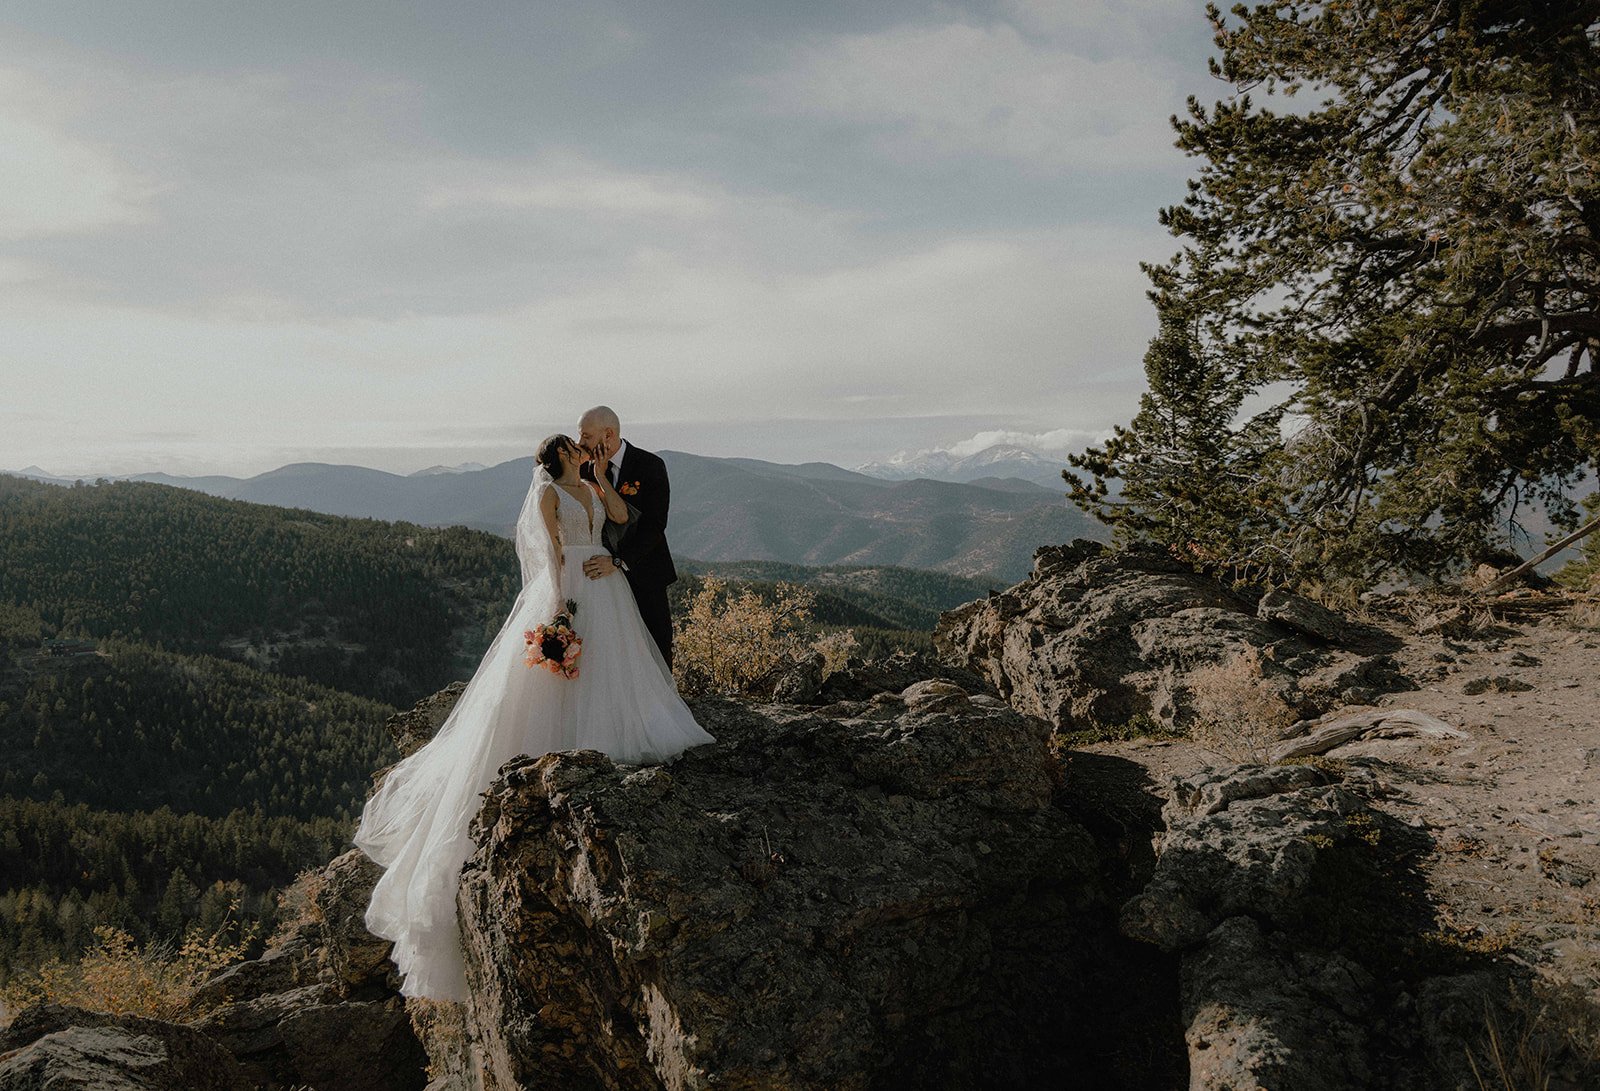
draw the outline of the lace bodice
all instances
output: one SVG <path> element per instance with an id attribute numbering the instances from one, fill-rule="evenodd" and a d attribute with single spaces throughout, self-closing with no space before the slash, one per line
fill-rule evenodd
<path id="1" fill-rule="evenodd" d="M 605 516 L 604 510 L 592 488 L 585 486 L 584 493 L 585 501 L 581 501 L 559 485 L 553 485 L 559 497 L 558 510 L 558 525 L 563 546 L 570 547 L 600 545 Z"/>

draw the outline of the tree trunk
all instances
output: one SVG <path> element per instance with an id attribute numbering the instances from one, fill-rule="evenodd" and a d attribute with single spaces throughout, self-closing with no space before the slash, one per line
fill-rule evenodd
<path id="1" fill-rule="evenodd" d="M 1496 578 L 1482 589 L 1480 594 L 1487 595 L 1497 592 L 1540 563 L 1600 527 L 1600 517 L 1596 517 L 1573 533 L 1549 546 L 1539 554 Z"/>

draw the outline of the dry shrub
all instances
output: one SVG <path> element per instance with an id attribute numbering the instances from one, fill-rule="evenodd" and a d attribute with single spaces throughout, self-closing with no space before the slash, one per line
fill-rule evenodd
<path id="1" fill-rule="evenodd" d="M 1584 989 L 1573 982 L 1547 979 L 1533 980 L 1526 989 L 1516 989 L 1502 1013 L 1485 1004 L 1482 1027 L 1476 1042 L 1463 1045 L 1479 1091 L 1547 1091 L 1553 1085 L 1564 1087 L 1593 1087 L 1600 1072 L 1600 1011 Z"/>
<path id="2" fill-rule="evenodd" d="M 114 1014 L 130 1013 L 169 1021 L 177 1018 L 195 988 L 221 969 L 241 959 L 255 937 L 258 924 L 240 929 L 237 939 L 226 938 L 238 923 L 231 919 L 239 904 L 234 902 L 218 931 L 206 936 L 193 928 L 174 952 L 170 942 L 152 943 L 141 950 L 127 931 L 107 924 L 94 927 L 95 943 L 74 962 L 52 959 L 33 971 L 16 974 L 0 992 L 0 1006 L 13 1015 L 33 1003 L 61 1003 Z"/>
<path id="3" fill-rule="evenodd" d="M 859 646 L 859 642 L 853 630 L 844 629 L 830 632 L 816 639 L 813 644 L 813 651 L 822 656 L 823 664 L 822 675 L 824 679 L 837 672 L 844 669 L 852 655 Z"/>
<path id="4" fill-rule="evenodd" d="M 466 1027 L 465 1003 L 459 1001 L 439 1000 L 423 997 L 406 997 L 404 1006 L 413 1031 L 427 1055 L 426 1072 L 430 1084 L 452 1085 L 452 1077 L 458 1077 L 457 1082 L 466 1083 L 466 1070 L 471 1063 L 469 1055 L 469 1037 Z"/>
<path id="5" fill-rule="evenodd" d="M 1396 594 L 1385 603 L 1390 612 L 1402 618 L 1413 631 L 1419 631 L 1431 623 L 1446 607 L 1437 601 L 1414 594 Z"/>
<path id="6" fill-rule="evenodd" d="M 1360 584 L 1348 582 L 1326 582 L 1309 578 L 1293 586 L 1293 591 L 1333 611 L 1350 616 L 1365 616 L 1369 613 L 1359 597 Z"/>
<path id="7" fill-rule="evenodd" d="M 1437 590 L 1414 590 L 1391 596 L 1383 608 L 1418 633 L 1426 632 L 1454 638 L 1479 638 L 1499 625 L 1491 606 L 1472 596 Z"/>
<path id="8" fill-rule="evenodd" d="M 1542 976 L 1514 986 L 1501 1005 L 1485 999 L 1478 1032 L 1460 1044 L 1479 1091 L 1547 1091 L 1551 1088 L 1600 1087 L 1600 1009 L 1584 986 L 1561 977 Z"/>
<path id="9" fill-rule="evenodd" d="M 1508 1033 L 1492 1010 L 1486 1007 L 1483 1022 L 1483 1031 L 1477 1050 L 1466 1048 L 1466 1056 L 1480 1091 L 1547 1091 L 1550 1082 L 1548 1045 L 1535 1033 L 1533 1020 L 1523 1021 L 1517 1029 Z"/>
<path id="10" fill-rule="evenodd" d="M 680 689 L 686 694 L 713 693 L 741 696 L 766 696 L 782 673 L 813 654 L 822 655 L 824 676 L 842 667 L 857 642 L 850 630 L 818 636 L 813 619 L 815 593 L 800 585 L 780 584 L 770 596 L 749 588 L 737 589 L 718 576 L 706 575 L 678 621 L 674 641 L 674 673 Z"/>
<path id="11" fill-rule="evenodd" d="M 302 869 L 290 884 L 278 891 L 276 896 L 277 924 L 274 931 L 265 943 L 268 948 L 276 947 L 290 939 L 306 924 L 320 923 L 323 918 L 317 899 L 326 882 L 326 869 L 320 866 Z"/>
<path id="12" fill-rule="evenodd" d="M 1600 598 L 1578 599 L 1567 613 L 1565 622 L 1568 627 L 1578 630 L 1600 630 Z"/>
<path id="13" fill-rule="evenodd" d="M 1282 737 L 1283 731 L 1297 720 L 1294 711 L 1265 678 L 1261 653 L 1253 648 L 1237 650 L 1224 662 L 1205 665 L 1191 672 L 1189 682 L 1191 706 L 1196 718 L 1189 737 L 1198 745 L 1237 762 L 1267 763 L 1271 749 Z"/>

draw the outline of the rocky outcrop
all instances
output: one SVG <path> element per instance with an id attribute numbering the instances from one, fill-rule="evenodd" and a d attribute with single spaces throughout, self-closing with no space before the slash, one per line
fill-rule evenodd
<path id="1" fill-rule="evenodd" d="M 936 657 L 923 653 L 899 651 L 880 659 L 866 660 L 852 658 L 843 669 L 828 676 L 819 686 L 814 698 L 805 703 L 825 704 L 869 700 L 879 694 L 898 694 L 920 682 L 936 680 L 952 684 L 973 695 L 990 692 L 985 679 L 975 671 L 942 663 Z"/>
<path id="2" fill-rule="evenodd" d="M 943 614 L 934 635 L 935 647 L 946 664 L 979 672 L 1013 708 L 1045 718 L 1062 730 L 1122 726 L 1144 717 L 1165 728 L 1184 730 L 1194 721 L 1195 671 L 1225 664 L 1241 652 L 1261 663 L 1260 685 L 1301 718 L 1318 715 L 1337 702 L 1354 702 L 1410 685 L 1384 650 L 1385 637 L 1290 592 L 1228 588 L 1156 550 L 1115 550 L 1081 539 L 1070 544 L 1038 550 L 1033 574 L 1019 585 Z"/>
<path id="3" fill-rule="evenodd" d="M 502 767 L 471 827 L 478 849 L 463 872 L 458 901 L 472 997 L 465 1005 L 402 1000 L 386 943 L 366 933 L 362 917 L 379 870 L 356 850 L 340 855 L 306 883 L 303 919 L 259 958 L 226 969 L 196 992 L 182 1026 L 140 1027 L 99 1015 L 26 1013 L 0 1062 L 0 1090 L 79 1065 L 111 1087 L 143 1087 L 140 1064 L 164 1075 L 219 1055 L 201 1087 L 493 1090 L 545 1086 L 584 1091 L 714 1087 L 906 1089 L 1071 1086 L 1302 1089 L 1471 1087 L 1463 1044 L 1481 1037 L 1485 1007 L 1505 1009 L 1508 974 L 1439 931 L 1417 875 L 1429 839 L 1372 806 L 1385 790 L 1373 774 L 1346 762 L 1227 767 L 1154 785 L 1138 764 L 1105 753 L 1053 751 L 1052 727 L 1118 723 L 1141 715 L 1182 727 L 1195 671 L 1246 649 L 1260 656 L 1264 682 L 1306 713 L 1371 688 L 1403 684 L 1377 637 L 1295 595 L 1224 588 L 1154 553 L 1113 554 L 1079 543 L 1040 552 L 1030 581 L 945 616 L 938 639 L 944 664 L 905 654 L 822 677 L 817 662 L 778 682 L 784 704 L 692 703 L 716 741 L 662 767 L 620 765 L 592 750 L 518 758 Z M 403 754 L 431 738 L 459 695 L 457 685 L 389 721 Z M 1554 851 L 1538 866 L 1588 882 Z M 1304 725 L 1302 743 L 1343 721 Z"/>
<path id="4" fill-rule="evenodd" d="M 1307 765 L 1229 768 L 1175 783 L 1162 815 L 1168 830 L 1161 843 L 1159 860 L 1148 886 L 1122 908 L 1123 932 L 1172 952 L 1196 946 L 1225 918 L 1249 914 L 1286 926 L 1302 909 L 1318 860 L 1318 845 L 1343 836 L 1350 816 L 1367 811 L 1363 802 L 1327 775 Z"/>
<path id="5" fill-rule="evenodd" d="M 252 1091 L 255 1085 L 227 1050 L 199 1030 L 177 1023 L 129 1015 L 117 1015 L 58 1004 L 40 1004 L 27 1008 L 0 1032 L 0 1088 L 10 1091 L 168 1091 L 176 1087 L 201 1091 Z"/>
<path id="6" fill-rule="evenodd" d="M 1475 1086 L 1463 1046 L 1480 1041 L 1485 1010 L 1503 1010 L 1510 996 L 1506 975 L 1469 951 L 1443 946 L 1414 865 L 1431 841 L 1369 806 L 1368 794 L 1381 790 L 1371 774 L 1293 765 L 1226 767 L 1171 784 L 1158 862 L 1148 885 L 1122 907 L 1123 933 L 1178 954 L 1182 961 L 1180 990 L 1192 1089 L 1262 1088 L 1271 1091 L 1343 1091 L 1350 1088 L 1446 1088 Z"/>
<path id="7" fill-rule="evenodd" d="M 410 709 L 395 714 L 386 721 L 385 728 L 390 734 L 403 757 L 408 756 L 428 742 L 442 725 L 465 689 L 467 683 L 458 681 L 423 699 Z M 382 770 L 373 779 L 381 779 Z"/>
<path id="8" fill-rule="evenodd" d="M 518 760 L 503 768 L 472 828 L 480 848 L 466 867 L 459 898 L 472 992 L 473 1051 L 487 1086 L 640 1089 L 710 1087 L 822 1088 L 1048 1086 L 1098 1071 L 1106 1044 L 1098 1012 L 1115 942 L 1097 879 L 1097 850 L 1084 830 L 1051 804 L 1055 778 L 1043 724 L 993 704 L 975 704 L 954 684 L 929 681 L 840 720 L 789 707 L 698 701 L 695 714 L 719 740 L 662 767 L 619 766 L 597 751 L 574 751 Z"/>
<path id="9" fill-rule="evenodd" d="M 1371 819 L 1363 800 L 1331 776 L 1309 766 L 1235 768 L 1174 783 L 1163 816 L 1167 826 L 1154 875 L 1145 889 L 1122 907 L 1124 934 L 1183 954 L 1182 997 L 1192 1088 L 1256 1087 L 1331 1091 L 1372 1085 L 1363 1024 L 1371 1015 L 1373 974 L 1337 950 L 1312 950 L 1300 934 L 1325 851 L 1350 839 L 1351 818 Z"/>
<path id="10" fill-rule="evenodd" d="M 915 683 L 928 680 L 939 680 L 952 683 L 973 694 L 989 692 L 989 687 L 982 676 L 971 670 L 946 664 L 925 653 L 900 650 L 883 657 L 869 660 L 852 656 L 841 669 L 825 674 L 825 659 L 817 653 L 796 663 L 776 680 L 771 692 L 772 701 L 776 703 L 824 706 L 869 700 L 880 694 L 896 695 Z"/>
<path id="11" fill-rule="evenodd" d="M 345 998 L 328 985 L 321 983 L 281 992 L 273 992 L 233 1002 L 193 1024 L 229 1050 L 256 1082 L 269 1087 L 349 1088 L 353 1091 L 420 1088 L 425 1084 L 422 1072 L 426 1059 L 399 998 L 388 1001 L 358 1001 Z"/>
<path id="12" fill-rule="evenodd" d="M 193 1026 L 228 1049 L 258 1086 L 369 1089 L 421 1089 L 426 1056 L 398 991 L 398 978 L 388 956 L 389 944 L 365 931 L 362 916 L 380 869 L 355 849 L 331 861 L 312 882 L 310 919 L 258 958 L 233 965 L 203 984 L 189 1000 L 187 1017 Z"/>

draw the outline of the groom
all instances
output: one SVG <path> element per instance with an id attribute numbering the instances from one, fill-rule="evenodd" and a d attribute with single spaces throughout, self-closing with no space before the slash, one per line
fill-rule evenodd
<path id="1" fill-rule="evenodd" d="M 669 478 L 662 458 L 621 440 L 619 417 L 610 407 L 598 406 L 585 412 L 579 420 L 579 444 L 587 451 L 596 451 L 609 460 L 607 468 L 612 484 L 627 503 L 639 513 L 619 537 L 604 536 L 611 555 L 598 555 L 585 561 L 584 569 L 589 578 L 599 578 L 621 569 L 625 573 L 636 600 L 643 623 L 659 647 L 669 669 L 672 664 L 672 622 L 666 587 L 678 578 L 665 538 L 669 501 Z M 586 461 L 580 472 L 585 479 L 593 479 L 592 464 Z"/>

